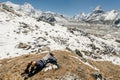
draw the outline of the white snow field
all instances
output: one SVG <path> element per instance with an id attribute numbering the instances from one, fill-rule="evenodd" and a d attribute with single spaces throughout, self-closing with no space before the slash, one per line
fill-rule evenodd
<path id="1" fill-rule="evenodd" d="M 52 25 L 46 22 L 41 21 L 37 21 L 35 17 L 31 16 L 29 15 L 31 14 L 26 14 L 28 10 L 21 11 L 17 10 L 19 7 L 19 6 L 15 4 L 15 5 L 11 3 L 6 3 L 13 6 L 14 6 L 13 11 L 11 11 L 4 9 L 1 6 L 0 11 L 0 59 L 7 58 L 9 58 L 22 55 L 24 54 L 28 54 L 37 51 L 44 52 L 40 49 L 44 48 L 48 48 L 47 47 L 52 51 L 53 50 L 66 50 L 66 48 L 68 48 L 73 51 L 77 49 L 81 51 L 84 55 L 86 50 L 87 53 L 88 51 L 88 55 L 90 53 L 92 54 L 86 57 L 88 58 L 92 58 L 92 56 L 98 55 L 102 58 L 100 59 L 95 59 L 98 60 L 106 60 L 111 61 L 116 64 L 120 64 L 120 56 L 118 56 L 120 53 L 120 43 L 116 42 L 114 39 L 110 40 L 100 38 L 82 31 L 79 29 L 74 29 L 70 30 L 66 27 L 61 26 L 57 24 Z M 21 43 L 25 45 L 25 46 L 21 48 L 19 44 Z M 29 5 L 31 8 L 29 9 L 35 9 Z"/>

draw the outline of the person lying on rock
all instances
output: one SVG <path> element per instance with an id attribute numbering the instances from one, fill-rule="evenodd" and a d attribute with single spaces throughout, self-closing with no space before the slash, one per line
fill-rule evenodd
<path id="1" fill-rule="evenodd" d="M 21 75 L 26 74 L 28 74 L 29 78 L 30 77 L 42 70 L 45 66 L 49 63 L 56 65 L 58 67 L 57 59 L 55 57 L 52 53 L 48 53 L 46 56 L 41 59 L 37 61 L 30 61 L 27 65 L 26 69 L 24 71 Z"/>

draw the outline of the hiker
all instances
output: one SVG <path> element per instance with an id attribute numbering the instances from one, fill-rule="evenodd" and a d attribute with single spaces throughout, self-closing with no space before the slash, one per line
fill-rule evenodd
<path id="1" fill-rule="evenodd" d="M 24 72 L 24 73 L 28 74 L 29 77 L 37 73 L 45 67 L 48 63 L 55 64 L 57 66 L 58 66 L 57 61 L 57 60 L 52 53 L 48 53 L 47 55 L 40 60 L 36 61 L 30 61 L 27 66 Z"/>

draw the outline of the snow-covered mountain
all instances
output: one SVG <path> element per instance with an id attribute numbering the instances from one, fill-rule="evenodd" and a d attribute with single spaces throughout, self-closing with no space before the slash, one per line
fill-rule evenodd
<path id="1" fill-rule="evenodd" d="M 115 10 L 107 11 L 101 10 L 103 9 L 99 6 L 97 6 L 92 12 L 85 15 L 81 14 L 76 15 L 71 19 L 78 21 L 83 21 L 91 23 L 98 23 L 107 24 L 111 24 L 115 26 L 120 27 L 119 24 L 120 23 L 115 24 L 117 20 L 118 23 L 120 18 L 119 15 L 120 17 L 120 13 L 119 12 Z"/>
<path id="2" fill-rule="evenodd" d="M 83 11 L 82 13 L 76 15 L 71 18 L 72 20 L 79 21 L 83 21 L 86 17 L 86 15 Z"/>
<path id="3" fill-rule="evenodd" d="M 50 12 L 52 11 L 48 11 L 43 13 L 42 13 L 40 17 L 39 16 L 38 21 L 41 20 L 48 22 L 67 22 L 67 18 L 62 15 L 58 13 Z"/>
<path id="4" fill-rule="evenodd" d="M 30 16 L 26 13 L 33 13 L 32 11 L 33 9 L 34 8 L 29 5 L 24 6 L 26 7 L 27 10 L 19 10 L 17 5 L 14 5 L 14 8 L 8 7 L 11 6 L 3 3 L 0 3 L 0 46 L 0 59 L 4 58 L 8 58 L 22 55 L 28 53 L 33 53 L 46 51 L 53 50 L 66 50 L 73 51 L 73 53 L 76 49 L 80 51 L 84 56 L 84 57 L 89 58 L 101 60 L 107 60 L 112 61 L 117 64 L 120 64 L 120 57 L 119 59 L 120 53 L 120 43 L 118 42 L 114 39 L 109 40 L 96 37 L 96 36 L 89 34 L 79 29 L 75 28 L 69 28 L 61 26 L 57 24 L 52 25 L 47 22 L 45 22 L 41 20 L 40 21 L 36 20 L 37 19 L 32 16 Z M 45 17 L 50 16 L 47 14 L 53 15 L 53 13 L 49 13 L 42 13 Z M 55 18 L 57 16 L 58 18 L 58 14 L 54 14 Z M 59 15 L 59 17 L 64 17 L 61 15 Z M 25 9 L 26 8 L 21 8 L 21 9 Z"/>
<path id="5" fill-rule="evenodd" d="M 31 4 L 27 3 L 25 3 L 22 5 L 15 4 L 9 1 L 5 2 L 1 4 L 3 8 L 13 12 L 20 16 L 23 15 L 28 15 L 37 19 L 37 21 L 41 21 L 41 20 L 45 22 L 52 23 L 61 23 L 59 24 L 63 25 L 70 22 L 71 24 L 71 20 L 73 22 L 79 22 L 79 21 L 83 22 L 99 24 L 103 24 L 112 25 L 116 27 L 120 27 L 120 20 L 119 22 L 120 17 L 120 13 L 118 11 L 114 10 L 109 11 L 105 11 L 99 6 L 98 6 L 90 13 L 86 14 L 83 12 L 74 16 L 71 18 L 69 18 L 61 14 L 52 12 L 50 11 L 45 12 L 35 9 Z"/>
<path id="6" fill-rule="evenodd" d="M 41 20 L 48 22 L 56 22 L 54 21 L 59 22 L 66 22 L 67 21 L 67 17 L 66 19 L 63 15 L 56 13 L 48 11 L 47 12 L 43 12 L 34 8 L 31 4 L 27 3 L 25 3 L 22 5 L 15 4 L 9 1 L 2 3 L 3 5 L 10 9 L 14 11 L 18 11 L 18 13 L 22 14 L 22 12 L 24 16 L 24 14 L 27 15 L 28 15 L 38 19 L 38 21 Z"/>
<path id="7" fill-rule="evenodd" d="M 18 11 L 22 13 L 23 12 L 25 13 L 23 14 L 29 15 L 35 17 L 39 17 L 41 15 L 42 11 L 34 9 L 34 8 L 31 4 L 27 3 L 25 3 L 22 5 L 15 4 L 9 1 L 5 2 L 4 1 L 3 5 L 7 5 L 5 6 L 15 11 Z"/>

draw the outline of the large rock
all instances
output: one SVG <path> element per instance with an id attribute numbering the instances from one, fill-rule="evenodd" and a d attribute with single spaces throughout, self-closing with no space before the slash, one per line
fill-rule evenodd
<path id="1" fill-rule="evenodd" d="M 17 46 L 18 48 L 25 49 L 27 50 L 31 48 L 31 46 L 25 43 L 19 43 Z"/>
<path id="2" fill-rule="evenodd" d="M 75 51 L 78 56 L 83 57 L 82 53 L 77 49 Z"/>
<path id="3" fill-rule="evenodd" d="M 93 75 L 93 77 L 97 80 L 102 80 L 102 76 L 99 72 L 95 72 Z"/>
<path id="4" fill-rule="evenodd" d="M 118 28 L 120 28 L 120 18 L 118 18 L 118 19 L 114 21 L 113 25 Z"/>

